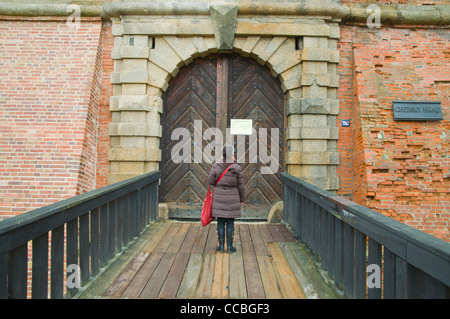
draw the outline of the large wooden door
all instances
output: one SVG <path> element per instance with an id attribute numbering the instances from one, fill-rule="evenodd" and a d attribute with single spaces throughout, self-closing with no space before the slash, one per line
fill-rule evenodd
<path id="1" fill-rule="evenodd" d="M 181 69 L 179 74 L 169 83 L 169 87 L 164 96 L 164 109 L 161 121 L 163 129 L 163 136 L 161 141 L 162 157 L 161 169 L 162 173 L 162 182 L 160 192 L 160 200 L 169 204 L 169 216 L 177 218 L 198 218 L 207 188 L 207 179 L 211 165 L 204 161 L 196 164 L 194 153 L 201 152 L 210 141 L 194 139 L 195 120 L 201 120 L 201 137 L 206 129 L 217 127 L 224 133 L 225 144 L 225 129 L 230 126 L 230 119 L 252 119 L 253 127 L 258 133 L 261 128 L 267 129 L 269 154 L 272 150 L 270 141 L 271 129 L 276 128 L 279 135 L 279 159 L 280 165 L 276 174 L 261 174 L 262 161 L 249 158 L 249 137 L 245 137 L 245 156 L 240 164 L 243 168 L 247 200 L 242 209 L 242 219 L 266 219 L 271 206 L 276 202 L 282 200 L 282 183 L 278 177 L 284 166 L 284 111 L 283 94 L 278 80 L 272 77 L 269 71 L 254 61 L 235 55 L 215 55 L 204 59 L 200 59 Z M 172 140 L 172 133 L 178 128 L 186 128 L 189 132 L 191 139 L 185 143 L 191 143 L 191 156 L 190 161 L 175 163 L 171 155 L 174 145 L 180 147 L 181 138 Z M 237 136 L 234 141 L 237 150 Z"/>

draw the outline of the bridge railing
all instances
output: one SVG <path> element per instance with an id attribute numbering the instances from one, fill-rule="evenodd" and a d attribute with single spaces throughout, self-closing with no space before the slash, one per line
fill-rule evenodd
<path id="1" fill-rule="evenodd" d="M 284 219 L 292 228 L 295 236 L 309 252 L 312 257 L 338 290 L 346 296 L 352 298 L 450 298 L 450 244 L 381 214 L 305 182 L 286 173 L 281 173 L 281 178 L 284 185 Z"/>
<path id="2" fill-rule="evenodd" d="M 0 299 L 11 298 L 27 298 L 28 278 L 31 274 L 31 298 L 61 298 L 73 296 L 78 290 L 77 280 L 71 276 L 79 274 L 78 283 L 82 286 L 117 254 L 153 220 L 157 218 L 159 170 L 86 193 L 0 222 Z"/>

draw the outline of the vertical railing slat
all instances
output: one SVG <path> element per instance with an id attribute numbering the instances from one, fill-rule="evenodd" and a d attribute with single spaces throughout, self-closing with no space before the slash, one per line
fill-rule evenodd
<path id="1" fill-rule="evenodd" d="M 395 264 L 396 269 L 395 272 L 395 298 L 398 299 L 406 299 L 407 297 L 407 271 L 408 265 L 406 261 L 401 258 L 397 256 L 396 255 Z"/>
<path id="2" fill-rule="evenodd" d="M 125 223 L 126 225 L 125 230 L 125 234 L 124 241 L 125 243 L 130 241 L 132 237 L 132 214 L 130 194 L 129 194 L 126 196 L 124 216 L 130 216 L 130 218 L 125 218 Z"/>
<path id="3" fill-rule="evenodd" d="M 109 258 L 111 258 L 118 252 L 117 243 L 116 245 L 117 229 L 116 225 L 117 221 L 117 208 L 116 201 L 114 200 L 110 202 L 109 203 Z"/>
<path id="4" fill-rule="evenodd" d="M 7 277 L 8 271 L 8 252 L 0 252 L 0 299 L 6 299 L 8 296 L 8 291 L 7 287 L 8 287 Z"/>
<path id="5" fill-rule="evenodd" d="M 343 280 L 343 235 L 342 228 L 343 226 L 341 220 L 337 219 L 336 218 L 335 229 L 335 234 L 334 251 L 335 249 L 334 255 L 335 259 L 334 260 L 336 268 L 335 269 L 335 282 L 338 288 L 342 290 Z"/>
<path id="6" fill-rule="evenodd" d="M 380 244 L 371 238 L 369 238 L 369 249 L 368 264 L 371 265 L 375 265 L 379 267 L 380 271 L 380 275 L 381 277 L 382 261 L 382 249 Z M 368 287 L 368 298 L 371 299 L 380 299 L 381 297 L 381 286 L 379 289 L 376 285 L 372 287 Z"/>
<path id="7" fill-rule="evenodd" d="M 152 215 L 152 219 L 155 220 L 157 219 L 158 215 L 158 181 L 154 181 L 156 182 L 153 182 L 151 190 L 151 197 Z"/>
<path id="8" fill-rule="evenodd" d="M 291 211 L 294 212 L 291 217 L 292 221 L 293 219 L 293 224 L 297 225 L 302 223 L 301 219 L 301 215 L 299 210 L 301 209 L 301 196 L 294 191 L 294 190 L 289 188 L 291 195 L 295 199 L 293 202 L 292 206 Z M 294 232 L 295 230 L 295 237 L 298 239 L 302 238 L 301 237 L 301 228 L 299 227 L 295 227 Z"/>
<path id="9" fill-rule="evenodd" d="M 118 248 L 119 246 L 121 250 L 124 245 L 125 241 L 125 221 L 124 217 L 125 211 L 125 199 L 122 195 L 122 197 L 118 199 L 117 204 L 118 202 L 118 231 L 117 235 L 118 239 Z"/>
<path id="10" fill-rule="evenodd" d="M 354 298 L 354 278 L 355 280 L 354 271 L 355 267 L 354 250 L 354 246 L 355 240 L 354 235 L 354 231 L 353 227 L 349 226 L 348 224 L 344 224 L 344 270 L 343 268 L 344 274 L 344 293 L 348 296 Z"/>
<path id="11" fill-rule="evenodd" d="M 329 254 L 328 239 L 329 234 L 328 233 L 328 225 L 327 212 L 321 208 L 320 211 L 320 220 L 321 228 L 320 232 L 321 252 L 321 256 L 322 268 L 326 270 L 328 270 L 329 261 L 328 258 Z"/>
<path id="12" fill-rule="evenodd" d="M 395 272 L 396 268 L 395 261 L 395 254 L 385 247 L 384 250 L 384 256 L 383 279 L 383 299 L 395 299 L 395 277 L 396 279 Z"/>
<path id="13" fill-rule="evenodd" d="M 367 265 L 366 260 L 366 252 L 367 248 L 366 241 L 366 235 L 358 231 L 355 231 L 355 287 L 354 285 L 355 292 L 354 294 L 356 299 L 366 299 L 366 269 Z"/>
<path id="14" fill-rule="evenodd" d="M 82 286 L 88 281 L 90 277 L 90 244 L 89 239 L 90 227 L 90 213 L 87 213 L 80 216 L 79 219 L 80 235 L 79 239 L 80 243 L 79 242 L 80 250 L 80 277 Z"/>
<path id="15" fill-rule="evenodd" d="M 49 258 L 48 233 L 46 233 L 32 240 L 32 299 L 48 299 L 48 268 Z"/>
<path id="16" fill-rule="evenodd" d="M 108 205 L 109 206 L 108 213 L 108 220 L 109 218 L 108 229 L 108 259 L 111 259 L 115 254 L 116 249 L 115 245 L 116 229 L 116 208 L 115 201 L 111 201 Z"/>
<path id="17" fill-rule="evenodd" d="M 426 274 L 425 275 L 425 291 L 424 298 L 441 299 L 449 299 L 450 297 L 450 289 L 434 278 Z"/>
<path id="18" fill-rule="evenodd" d="M 59 299 L 63 298 L 64 264 L 64 224 L 52 230 L 51 235 L 51 292 L 50 297 L 53 299 Z"/>
<path id="19" fill-rule="evenodd" d="M 8 294 L 9 298 L 16 299 L 27 299 L 27 255 L 28 251 L 27 247 L 27 243 L 26 243 L 10 251 L 9 259 L 8 272 Z"/>
<path id="20" fill-rule="evenodd" d="M 108 241 L 108 206 L 107 204 L 100 206 L 100 228 L 99 226 L 100 234 L 99 251 L 100 263 L 100 267 L 103 267 L 106 263 L 108 259 L 107 253 Z"/>
<path id="21" fill-rule="evenodd" d="M 328 236 L 328 240 L 327 244 L 329 256 L 328 255 L 329 262 L 328 267 L 328 271 L 330 278 L 335 278 L 335 268 L 334 255 L 335 251 L 334 247 L 335 231 L 334 233 L 335 227 L 335 218 L 332 214 L 327 214 L 328 215 L 327 230 Z"/>
<path id="22" fill-rule="evenodd" d="M 100 263 L 99 244 L 100 240 L 99 223 L 100 208 L 97 208 L 93 210 L 92 209 L 90 218 L 91 246 L 90 248 L 91 252 L 91 275 L 96 275 L 100 268 Z"/>
<path id="23" fill-rule="evenodd" d="M 73 272 L 79 270 L 75 267 L 79 267 L 79 263 L 78 259 L 79 255 L 78 246 L 78 217 L 77 219 L 72 220 L 67 223 L 67 253 L 66 251 L 67 259 L 67 269 L 70 266 L 76 268 L 72 268 L 72 272 L 67 271 L 66 277 L 66 282 L 68 281 L 72 284 L 67 285 L 67 290 L 68 298 L 72 296 L 77 292 L 76 281 L 78 281 L 77 275 L 79 274 Z M 70 282 L 69 280 L 70 275 Z"/>

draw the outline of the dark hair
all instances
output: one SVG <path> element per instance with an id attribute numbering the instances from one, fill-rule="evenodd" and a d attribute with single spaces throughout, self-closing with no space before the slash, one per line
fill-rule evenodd
<path id="1" fill-rule="evenodd" d="M 231 159 L 233 155 L 234 157 L 235 152 L 234 147 L 231 145 L 225 145 L 223 148 L 223 158 L 227 159 Z"/>

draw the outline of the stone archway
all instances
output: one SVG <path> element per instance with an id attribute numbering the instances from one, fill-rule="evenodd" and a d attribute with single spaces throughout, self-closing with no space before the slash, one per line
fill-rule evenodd
<path id="1" fill-rule="evenodd" d="M 232 44 L 232 52 L 254 59 L 269 69 L 273 75 L 279 79 L 286 97 L 285 112 L 287 117 L 286 140 L 288 147 L 286 155 L 286 170 L 293 175 L 328 190 L 338 190 L 336 170 L 338 163 L 336 118 L 339 108 L 336 93 L 338 85 L 337 66 L 339 59 L 337 44 L 339 29 L 337 23 L 329 22 L 317 18 L 293 20 L 298 18 L 290 17 L 284 22 L 238 20 Z M 111 80 L 114 86 L 114 95 L 111 99 L 110 107 L 114 117 L 110 125 L 111 147 L 109 154 L 110 166 L 109 182 L 113 183 L 158 168 L 161 161 L 160 139 L 162 135 L 160 120 L 163 102 L 161 97 L 167 88 L 169 80 L 178 74 L 180 68 L 191 63 L 194 59 L 218 52 L 218 41 L 214 34 L 211 16 L 189 17 L 185 16 L 151 17 L 125 16 L 113 19 L 113 33 L 115 37 L 113 56 L 115 67 Z"/>

